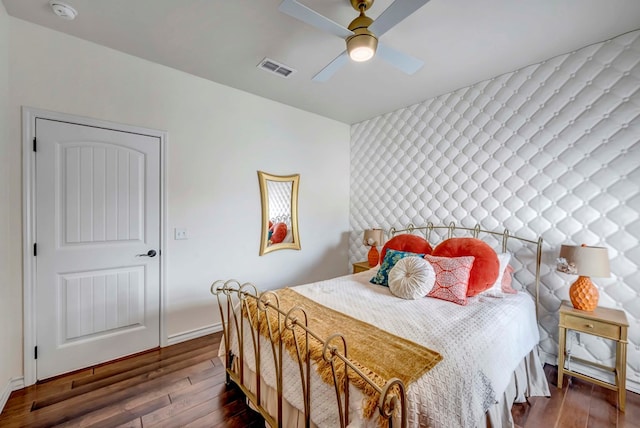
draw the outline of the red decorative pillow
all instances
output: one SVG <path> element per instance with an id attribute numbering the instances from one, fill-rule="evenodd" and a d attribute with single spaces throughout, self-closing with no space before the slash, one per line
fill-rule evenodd
<path id="1" fill-rule="evenodd" d="M 450 257 L 471 256 L 475 257 L 469 280 L 469 285 L 467 291 L 467 296 L 470 297 L 488 289 L 496 282 L 499 274 L 499 261 L 496 252 L 487 244 L 479 239 L 473 238 L 451 238 L 442 242 L 433 250 L 432 255 L 442 257 Z"/>
<path id="2" fill-rule="evenodd" d="M 406 234 L 402 234 L 394 237 L 387 241 L 383 247 L 380 254 L 380 260 L 383 260 L 387 249 L 391 249 L 406 252 L 425 254 L 431 254 L 433 250 L 427 240 L 417 235 Z"/>
<path id="3" fill-rule="evenodd" d="M 501 286 L 502 292 L 512 294 L 516 294 L 517 292 L 518 291 L 513 288 L 512 287 L 512 274 L 514 270 L 514 268 L 510 265 L 508 265 L 505 270 L 502 280 Z"/>
<path id="4" fill-rule="evenodd" d="M 276 223 L 273 227 L 273 233 L 271 237 L 271 240 L 272 244 L 281 243 L 285 238 L 287 234 L 287 226 L 285 223 L 279 222 L 281 223 Z"/>
<path id="5" fill-rule="evenodd" d="M 449 301 L 461 305 L 466 305 L 468 281 L 474 264 L 474 256 L 454 257 L 439 257 L 426 254 L 424 257 L 432 266 L 435 272 L 436 279 L 433 287 L 427 296 Z"/>

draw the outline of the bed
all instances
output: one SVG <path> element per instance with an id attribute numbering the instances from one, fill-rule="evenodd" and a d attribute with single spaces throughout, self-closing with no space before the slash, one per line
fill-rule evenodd
<path id="1" fill-rule="evenodd" d="M 228 378 L 242 389 L 251 405 L 265 417 L 266 423 L 272 426 L 294 427 L 379 426 L 442 427 L 513 426 L 510 408 L 514 402 L 524 402 L 528 396 L 550 395 L 537 351 L 539 336 L 536 318 L 542 241 L 514 237 L 507 231 L 497 233 L 474 228 L 428 225 L 389 231 L 393 237 L 401 234 L 422 235 L 432 241 L 442 231 L 448 239 L 461 232 L 491 242 L 502 253 L 511 252 L 516 271 L 513 279 L 532 283 L 521 284 L 521 291 L 498 298 L 482 293 L 467 299 L 465 306 L 427 297 L 412 300 L 397 298 L 389 288 L 369 282 L 378 273 L 377 269 L 282 290 L 258 293 L 256 287 L 233 280 L 214 282 L 211 289 L 218 299 L 224 335 L 220 353 L 226 366 Z M 319 325 L 310 323 L 314 318 L 331 318 L 333 313 L 355 320 L 354 331 L 381 331 L 361 345 L 359 335 L 338 333 L 351 330 L 342 317 L 330 323 L 336 334 L 330 334 Z M 395 361 L 399 371 L 387 371 L 376 364 L 387 357 Z M 397 341 L 410 357 L 391 357 Z M 371 354 L 366 358 L 359 351 L 359 346 Z M 406 351 L 405 344 L 417 347 Z M 415 367 L 402 361 L 417 362 Z"/>

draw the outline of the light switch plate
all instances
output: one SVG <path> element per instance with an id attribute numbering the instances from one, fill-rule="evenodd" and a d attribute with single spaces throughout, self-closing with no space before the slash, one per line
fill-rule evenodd
<path id="1" fill-rule="evenodd" d="M 177 240 L 184 240 L 188 239 L 187 234 L 187 229 L 185 228 L 175 228 L 174 231 L 174 239 Z"/>

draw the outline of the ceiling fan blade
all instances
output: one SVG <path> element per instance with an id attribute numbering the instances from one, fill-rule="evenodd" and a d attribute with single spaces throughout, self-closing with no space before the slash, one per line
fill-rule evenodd
<path id="1" fill-rule="evenodd" d="M 376 55 L 388 62 L 392 65 L 410 75 L 414 74 L 417 71 L 424 65 L 423 61 L 404 53 L 394 49 L 384 44 L 379 43 L 377 49 Z"/>
<path id="2" fill-rule="evenodd" d="M 302 4 L 295 0 L 283 0 L 279 7 L 280 11 L 321 30 L 335 35 L 341 38 L 345 38 L 351 36 L 353 32 Z"/>
<path id="3" fill-rule="evenodd" d="M 397 24 L 413 13 L 426 4 L 430 0 L 395 0 L 373 23 L 368 29 L 375 34 L 379 38 Z"/>
<path id="4" fill-rule="evenodd" d="M 347 63 L 349 58 L 346 49 L 338 56 L 333 60 L 312 78 L 313 81 L 320 82 L 325 82 L 331 78 L 339 69 Z"/>

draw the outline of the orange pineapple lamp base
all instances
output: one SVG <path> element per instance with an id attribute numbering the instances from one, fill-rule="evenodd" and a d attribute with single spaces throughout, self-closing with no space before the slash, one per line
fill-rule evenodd
<path id="1" fill-rule="evenodd" d="M 575 309 L 587 311 L 592 311 L 597 307 L 599 296 L 599 292 L 588 276 L 580 276 L 571 286 L 569 292 L 571 301 Z"/>
<path id="2" fill-rule="evenodd" d="M 379 253 L 376 246 L 371 246 L 371 247 L 368 253 L 368 263 L 370 267 L 374 267 L 378 264 L 379 260 Z"/>

